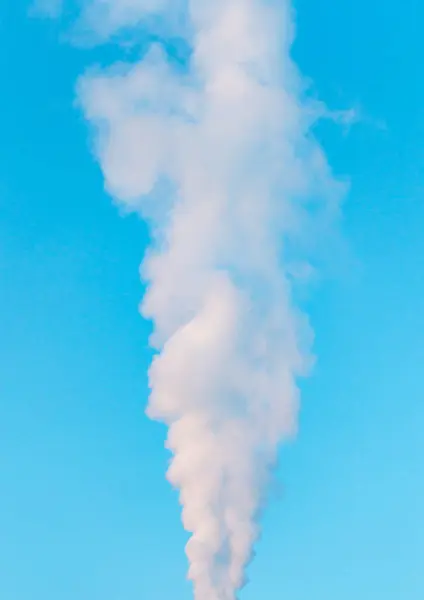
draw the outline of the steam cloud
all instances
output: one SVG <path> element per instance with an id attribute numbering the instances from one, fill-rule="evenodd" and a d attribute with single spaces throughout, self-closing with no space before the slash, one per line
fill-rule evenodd
<path id="1" fill-rule="evenodd" d="M 336 187 L 323 154 L 310 129 L 320 114 L 320 106 L 306 99 L 304 85 L 289 55 L 294 30 L 289 0 L 261 0 L 93 0 L 84 17 L 102 35 L 111 35 L 121 28 L 136 27 L 160 15 L 174 27 L 179 25 L 192 52 L 186 68 L 176 67 L 158 44 L 137 63 L 116 65 L 106 70 L 87 74 L 80 82 L 79 95 L 86 117 L 94 126 L 96 149 L 109 193 L 130 210 L 138 210 L 151 222 L 153 243 L 141 270 L 149 288 L 142 304 L 142 314 L 154 322 L 153 346 L 158 350 L 150 371 L 149 417 L 166 423 L 170 429 L 167 444 L 173 455 L 167 478 L 179 490 L 184 528 L 192 534 L 186 549 L 196 600 L 233 600 L 244 582 L 244 572 L 258 534 L 257 516 L 280 443 L 296 432 L 298 405 L 297 377 L 306 374 L 310 363 L 308 323 L 292 304 L 292 259 L 287 255 L 288 241 L 300 232 L 310 201 L 323 207 L 332 201 Z"/>

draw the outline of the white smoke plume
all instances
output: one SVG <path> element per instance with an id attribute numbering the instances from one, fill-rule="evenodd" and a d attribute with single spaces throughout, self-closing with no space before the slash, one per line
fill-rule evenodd
<path id="1" fill-rule="evenodd" d="M 154 323 L 153 345 L 158 350 L 150 371 L 149 416 L 167 424 L 169 432 L 167 444 L 173 455 L 167 478 L 179 490 L 184 528 L 191 534 L 186 550 L 196 600 L 233 600 L 244 582 L 244 573 L 258 535 L 257 517 L 280 443 L 296 432 L 298 408 L 297 377 L 306 374 L 310 363 L 308 348 L 311 336 L 306 321 L 292 304 L 292 266 L 287 253 L 289 240 L 299 233 L 311 200 L 311 211 L 332 203 L 337 186 L 310 128 L 320 113 L 319 105 L 306 99 L 304 84 L 289 55 L 294 31 L 290 0 L 188 0 L 184 2 L 149 0 L 94 0 L 87 6 L 86 19 L 108 35 L 123 27 L 136 27 L 153 14 L 180 24 L 192 51 L 186 68 L 176 68 L 157 45 L 140 61 L 85 75 L 79 85 L 79 98 L 87 118 L 94 126 L 96 150 L 109 192 L 128 209 L 140 211 L 151 223 L 154 242 L 141 271 L 148 285 L 141 312 Z"/>

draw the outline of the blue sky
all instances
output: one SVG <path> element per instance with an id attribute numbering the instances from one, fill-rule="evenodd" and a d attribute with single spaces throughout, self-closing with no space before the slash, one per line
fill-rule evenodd
<path id="1" fill-rule="evenodd" d="M 101 174 L 90 152 L 86 125 L 74 105 L 76 79 L 90 63 L 108 63 L 115 50 L 105 47 L 78 49 L 62 41 L 66 23 L 28 18 L 28 5 L 16 2 L 0 6 L 2 91 L 0 98 L 0 338 L 0 468 L 2 488 L 0 499 L 0 596 L 6 600 L 82 600 L 189 599 L 191 590 L 185 581 L 184 541 L 176 497 L 164 479 L 167 457 L 163 449 L 164 429 L 145 418 L 148 325 L 138 316 L 137 307 L 142 291 L 137 269 L 147 241 L 146 227 L 133 216 L 122 217 L 104 192 Z M 349 250 L 307 302 L 316 335 L 315 351 L 319 358 L 313 378 L 304 383 L 300 434 L 296 443 L 282 453 L 277 490 L 263 519 L 264 529 L 256 560 L 249 569 L 251 582 L 242 595 L 246 600 L 281 597 L 291 600 L 422 599 L 424 592 L 421 558 L 424 552 L 423 381 L 424 205 L 422 79 L 422 37 L 419 27 L 424 11 L 417 0 L 396 3 L 297 0 L 298 35 L 293 54 L 304 73 L 314 81 L 314 90 L 332 107 L 360 106 L 364 118 L 346 134 L 334 125 L 324 124 L 317 130 L 336 173 L 350 178 L 351 190 L 343 208 L 342 232 Z"/>

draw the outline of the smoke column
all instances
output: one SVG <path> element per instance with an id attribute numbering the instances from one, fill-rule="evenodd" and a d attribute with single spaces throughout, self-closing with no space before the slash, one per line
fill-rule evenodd
<path id="1" fill-rule="evenodd" d="M 152 0 L 93 0 L 84 17 L 104 36 L 124 27 L 137 27 L 168 19 L 170 28 L 180 27 L 191 52 L 185 68 L 175 66 L 160 45 L 154 45 L 140 61 L 86 74 L 79 83 L 79 100 L 94 131 L 95 147 L 109 193 L 127 209 L 139 211 L 151 224 L 152 244 L 141 269 L 148 286 L 141 311 L 155 325 L 151 344 L 157 351 L 150 370 L 149 416 L 169 426 L 167 445 L 173 456 L 167 477 L 179 491 L 184 528 L 191 534 L 186 550 L 196 600 L 233 600 L 244 582 L 244 572 L 259 532 L 257 518 L 280 443 L 295 434 L 298 409 L 297 378 L 307 373 L 310 362 L 308 348 L 311 337 L 307 323 L 293 303 L 293 241 L 318 205 L 325 211 L 336 188 L 322 151 L 310 130 L 320 113 L 320 106 L 306 98 L 304 84 L 289 55 L 294 30 L 289 0 L 191 0 L 171 3 Z"/>

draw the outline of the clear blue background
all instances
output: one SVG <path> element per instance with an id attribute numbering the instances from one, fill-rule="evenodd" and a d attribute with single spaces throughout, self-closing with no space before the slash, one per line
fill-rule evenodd
<path id="1" fill-rule="evenodd" d="M 90 63 L 109 62 L 115 52 L 109 48 L 77 49 L 60 42 L 67 23 L 28 19 L 27 3 L 6 1 L 0 4 L 0 493 L 0 597 L 6 600 L 188 600 L 191 590 L 185 582 L 184 541 L 176 497 L 163 478 L 167 457 L 163 447 L 164 430 L 145 418 L 148 327 L 136 313 L 142 290 L 137 270 L 147 239 L 146 227 L 134 217 L 122 218 L 102 189 L 101 173 L 90 155 L 86 126 L 73 105 L 75 80 Z M 249 570 L 251 585 L 242 593 L 245 600 L 280 598 L 291 600 L 423 599 L 424 595 L 424 341 L 424 217 L 423 4 L 417 0 L 391 1 L 297 0 L 298 38 L 293 52 L 303 72 L 314 80 L 317 93 L 333 107 L 360 105 L 365 119 L 348 134 L 329 124 L 318 129 L 335 171 L 351 178 L 351 191 L 344 208 L 343 231 L 353 258 L 340 260 L 336 275 L 316 290 L 307 304 L 316 333 L 317 367 L 313 378 L 304 384 L 301 430 L 297 443 L 283 452 L 279 482 L 264 520 L 264 531 L 257 558 Z"/>

